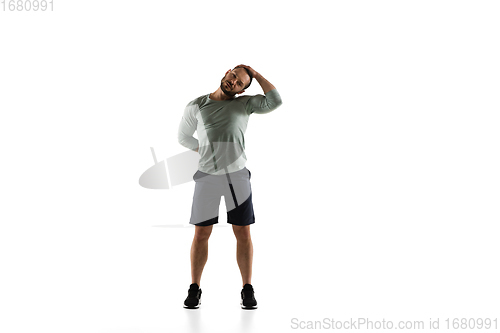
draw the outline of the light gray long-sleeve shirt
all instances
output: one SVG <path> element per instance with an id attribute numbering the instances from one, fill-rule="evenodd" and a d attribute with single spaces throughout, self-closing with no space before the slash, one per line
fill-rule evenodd
<path id="1" fill-rule="evenodd" d="M 217 175 L 239 171 L 245 167 L 246 162 L 244 134 L 246 130 L 250 114 L 254 113 L 263 114 L 273 111 L 282 104 L 281 98 L 277 90 L 273 89 L 264 95 L 242 96 L 227 101 L 217 101 L 210 99 L 209 94 L 201 96 L 187 104 L 178 131 L 178 140 L 180 144 L 189 149 L 194 150 L 199 149 L 200 158 L 198 168 L 202 172 Z M 196 130 L 199 140 L 192 136 Z"/>

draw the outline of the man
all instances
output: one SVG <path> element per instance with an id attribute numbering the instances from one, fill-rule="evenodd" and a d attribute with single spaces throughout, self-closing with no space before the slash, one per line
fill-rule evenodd
<path id="1" fill-rule="evenodd" d="M 198 170 L 194 175 L 195 186 L 190 223 L 195 225 L 195 232 L 190 254 L 192 283 L 189 288 L 187 297 L 184 303 L 184 308 L 198 308 L 201 303 L 200 279 L 208 256 L 208 241 L 214 224 L 218 223 L 218 213 L 221 196 L 224 196 L 227 212 L 227 222 L 231 224 L 237 241 L 237 262 L 241 273 L 243 285 L 240 304 L 243 309 L 256 309 L 257 305 L 251 280 L 252 270 L 253 247 L 250 235 L 250 225 L 255 222 L 250 181 L 251 173 L 245 166 L 246 161 L 244 136 L 251 113 L 269 113 L 282 104 L 281 98 L 275 87 L 260 74 L 249 66 L 240 65 L 225 73 L 217 90 L 211 93 L 198 97 L 187 105 L 179 127 L 178 138 L 180 144 L 200 154 Z M 265 95 L 245 96 L 235 96 L 242 94 L 250 85 L 253 78 L 259 83 Z M 196 130 L 198 134 L 198 140 L 192 136 Z"/>

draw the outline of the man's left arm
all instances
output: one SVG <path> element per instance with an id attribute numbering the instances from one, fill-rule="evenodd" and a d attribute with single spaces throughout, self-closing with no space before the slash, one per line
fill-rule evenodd
<path id="1" fill-rule="evenodd" d="M 248 69 L 252 74 L 254 79 L 256 79 L 258 83 L 259 83 L 265 94 L 270 91 L 276 88 L 267 80 L 259 73 L 249 66 L 243 65 L 238 65 L 240 66 L 236 66 L 236 68 L 240 67 Z"/>
<path id="2" fill-rule="evenodd" d="M 269 81 L 264 78 L 261 74 L 257 73 L 254 77 L 263 89 L 264 93 L 265 94 L 270 91 L 276 89 Z"/>
<path id="3" fill-rule="evenodd" d="M 250 113 L 257 113 L 261 114 L 268 113 L 274 110 L 279 107 L 282 103 L 281 97 L 275 87 L 259 73 L 257 72 L 249 66 L 244 65 L 240 65 L 236 67 L 242 67 L 247 69 L 251 72 L 253 77 L 257 80 L 264 92 L 265 96 L 260 95 L 254 96 L 249 99 L 247 108 Z"/>

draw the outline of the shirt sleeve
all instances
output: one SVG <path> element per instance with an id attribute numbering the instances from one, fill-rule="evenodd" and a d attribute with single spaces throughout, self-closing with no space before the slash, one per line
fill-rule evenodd
<path id="1" fill-rule="evenodd" d="M 248 99 L 246 107 L 249 114 L 256 113 L 261 114 L 265 114 L 270 112 L 274 110 L 279 107 L 282 103 L 281 97 L 276 88 L 268 92 L 264 95 L 258 95 L 252 96 Z"/>
<path id="2" fill-rule="evenodd" d="M 183 146 L 187 148 L 192 150 L 196 150 L 199 146 L 199 141 L 192 136 L 196 130 L 198 121 L 197 122 L 196 113 L 199 109 L 198 105 L 189 103 L 186 107 L 179 126 L 178 133 L 178 142 Z"/>

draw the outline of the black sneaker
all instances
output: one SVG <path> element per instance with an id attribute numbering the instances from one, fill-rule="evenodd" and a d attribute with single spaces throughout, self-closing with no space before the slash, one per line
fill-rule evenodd
<path id="1" fill-rule="evenodd" d="M 188 296 L 184 302 L 184 308 L 193 309 L 198 309 L 201 304 L 201 295 L 202 291 L 198 285 L 198 284 L 194 283 L 192 284 L 191 284 L 189 289 L 188 292 Z"/>
<path id="2" fill-rule="evenodd" d="M 257 302 L 254 296 L 254 292 L 253 288 L 251 284 L 245 284 L 241 292 L 241 300 L 240 304 L 243 310 L 244 309 L 257 309 Z"/>

